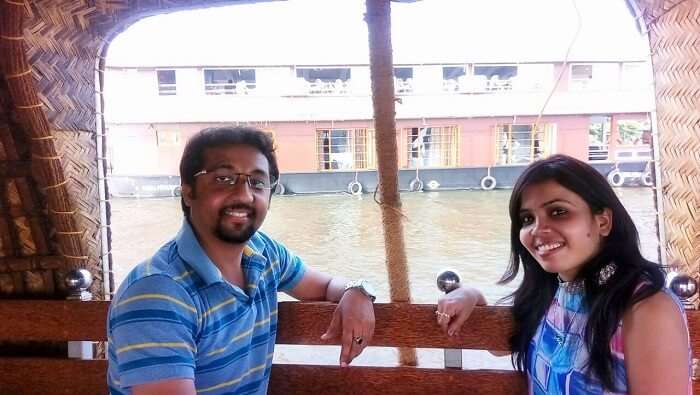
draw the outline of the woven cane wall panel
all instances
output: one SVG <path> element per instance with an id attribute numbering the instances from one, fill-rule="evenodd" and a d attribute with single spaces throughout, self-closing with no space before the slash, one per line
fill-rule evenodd
<path id="1" fill-rule="evenodd" d="M 667 240 L 666 248 L 670 263 L 680 263 L 684 271 L 698 275 L 700 252 L 700 110 L 700 46 L 700 2 L 696 1 L 666 2 L 665 8 L 655 3 L 656 8 L 648 11 L 653 17 L 648 25 L 655 77 L 659 139 L 661 153 L 660 164 L 662 171 L 662 190 L 664 201 L 664 220 Z"/>
<path id="2" fill-rule="evenodd" d="M 87 261 L 85 267 L 89 267 L 94 279 L 92 290 L 97 297 L 103 294 L 100 258 L 101 250 L 99 198 L 97 164 L 97 151 L 95 135 L 89 132 L 55 131 L 52 133 L 57 137 L 56 142 L 57 151 L 62 158 L 62 163 L 66 177 L 70 179 L 69 188 L 70 193 L 74 200 L 77 209 L 75 217 L 79 229 L 83 231 L 82 240 L 86 248 Z"/>
<path id="3" fill-rule="evenodd" d="M 45 213 L 45 204 L 31 176 L 29 153 L 25 136 L 13 119 L 13 115 L 9 110 L 11 104 L 4 79 L 0 79 L 0 297 L 37 296 L 51 296 L 56 293 L 57 275 L 56 269 L 62 267 L 62 262 L 58 259 L 39 260 L 37 256 L 44 256 L 54 254 L 56 250 L 48 241 L 48 226 Z M 22 259 L 31 256 L 38 259 Z"/>
<path id="4" fill-rule="evenodd" d="M 45 112 L 53 129 L 66 130 L 93 130 L 95 123 L 94 101 L 95 103 L 94 73 L 97 50 L 99 46 L 99 38 L 87 30 L 89 24 L 88 17 L 94 16 L 95 8 L 86 6 L 85 2 L 44 0 L 30 2 L 31 6 L 26 9 L 24 31 L 28 60 L 31 65 L 40 100 L 44 104 Z"/>
<path id="5" fill-rule="evenodd" d="M 697 0 L 625 0 L 628 1 L 635 1 L 641 13 L 641 16 L 645 22 L 646 25 L 651 25 L 658 19 L 680 4 L 686 2 L 693 3 L 693 2 L 697 3 Z"/>
<path id="6" fill-rule="evenodd" d="M 0 146 L 2 146 L 1 151 L 0 161 L 11 160 L 16 160 L 19 158 L 20 154 L 17 149 L 18 148 L 15 142 L 17 131 L 13 129 L 17 126 L 12 121 L 12 115 L 10 101 L 6 83 L 0 71 Z M 27 153 L 26 148 L 22 152 Z"/>

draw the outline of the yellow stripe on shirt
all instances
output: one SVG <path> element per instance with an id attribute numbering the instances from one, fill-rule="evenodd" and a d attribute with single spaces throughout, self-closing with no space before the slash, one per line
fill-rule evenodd
<path id="1" fill-rule="evenodd" d="M 144 295 L 139 295 L 128 298 L 122 301 L 116 305 L 120 307 L 124 305 L 135 301 L 149 299 L 161 299 L 169 301 L 179 305 L 194 313 L 198 313 L 197 312 L 196 308 L 168 295 L 160 294 L 142 294 Z"/>
<path id="2" fill-rule="evenodd" d="M 227 305 L 232 304 L 236 302 L 236 298 L 231 297 L 230 299 L 219 304 L 215 306 L 203 313 L 203 317 L 206 317 L 216 311 Z"/>
<path id="3" fill-rule="evenodd" d="M 137 349 L 152 348 L 156 348 L 160 347 L 167 348 L 184 348 L 188 349 L 194 353 L 196 353 L 196 349 L 190 345 L 186 343 L 180 342 L 149 342 L 145 343 L 134 344 L 117 349 L 117 354 Z"/>
<path id="4" fill-rule="evenodd" d="M 227 345 L 221 348 L 212 351 L 206 354 L 206 356 L 210 356 L 222 353 L 226 350 L 229 346 L 242 338 L 251 334 L 255 328 L 261 326 L 270 321 L 269 317 L 260 321 L 256 322 L 252 328 L 232 338 Z M 270 313 L 270 318 L 272 316 L 277 314 L 277 310 L 275 310 Z"/>
<path id="5" fill-rule="evenodd" d="M 178 276 L 174 277 L 173 276 L 173 280 L 178 281 L 182 280 L 185 278 L 189 277 L 193 272 L 191 271 L 187 271 L 182 274 Z"/>
<path id="6" fill-rule="evenodd" d="M 253 332 L 254 328 L 252 328 L 240 334 L 231 339 L 231 341 L 225 346 L 221 348 L 212 351 L 206 354 L 206 356 L 210 356 L 222 353 L 232 344 L 236 342 L 238 340 L 244 337 L 249 335 Z"/>
<path id="7" fill-rule="evenodd" d="M 279 263 L 276 259 L 275 261 L 273 261 L 268 269 L 264 272 L 263 271 L 263 276 L 265 276 L 271 272 L 274 268 L 274 267 L 279 265 Z"/>

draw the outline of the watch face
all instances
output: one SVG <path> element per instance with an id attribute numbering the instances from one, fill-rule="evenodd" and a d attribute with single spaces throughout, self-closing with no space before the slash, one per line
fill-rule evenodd
<path id="1" fill-rule="evenodd" d="M 362 281 L 361 285 L 364 290 L 370 295 L 376 297 L 376 294 L 375 290 L 372 286 L 368 281 Z"/>

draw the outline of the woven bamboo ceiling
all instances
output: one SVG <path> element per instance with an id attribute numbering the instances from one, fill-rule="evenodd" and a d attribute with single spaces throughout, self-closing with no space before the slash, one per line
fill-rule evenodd
<path id="1" fill-rule="evenodd" d="M 63 275 L 75 267 L 89 268 L 96 280 L 91 290 L 100 297 L 104 290 L 105 271 L 111 267 L 109 254 L 102 255 L 109 238 L 109 206 L 106 202 L 101 162 L 105 154 L 100 103 L 102 55 L 111 39 L 141 17 L 166 12 L 251 1 L 181 0 L 106 0 L 88 1 L 64 0 L 0 0 L 0 297 L 60 297 L 63 293 Z M 700 46 L 700 0 L 640 0 L 632 5 L 649 32 L 655 73 L 661 173 L 659 191 L 663 197 L 663 220 L 664 250 L 670 262 L 678 262 L 683 270 L 698 278 L 700 250 L 698 210 L 700 201 L 700 74 Z"/>

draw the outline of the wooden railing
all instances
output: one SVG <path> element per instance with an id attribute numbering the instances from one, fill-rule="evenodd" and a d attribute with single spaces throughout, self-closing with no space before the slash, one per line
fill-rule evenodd
<path id="1" fill-rule="evenodd" d="M 376 393 L 505 394 L 522 393 L 526 391 L 525 379 L 518 373 L 506 370 L 471 370 L 426 368 L 401 366 L 387 367 L 352 366 L 346 369 L 334 366 L 299 364 L 273 364 L 269 389 L 270 394 L 371 394 Z M 434 315 L 435 305 L 393 304 L 375 304 L 377 324 L 372 346 L 383 346 L 427 348 L 455 348 L 485 350 L 507 350 L 507 336 L 511 329 L 510 313 L 503 307 L 489 307 L 477 308 L 458 337 L 448 338 L 436 327 Z M 30 300 L 6 300 L 0 303 L 0 342 L 49 341 L 105 341 L 108 302 L 50 301 Z M 92 360 L 34 357 L 0 357 L 0 394 L 106 394 L 106 361 L 99 359 Z M 330 321 L 334 305 L 326 303 L 280 302 L 277 344 L 294 344 L 313 345 L 330 344 L 319 339 Z M 693 350 L 700 350 L 700 312 L 690 312 L 689 319 Z"/>

